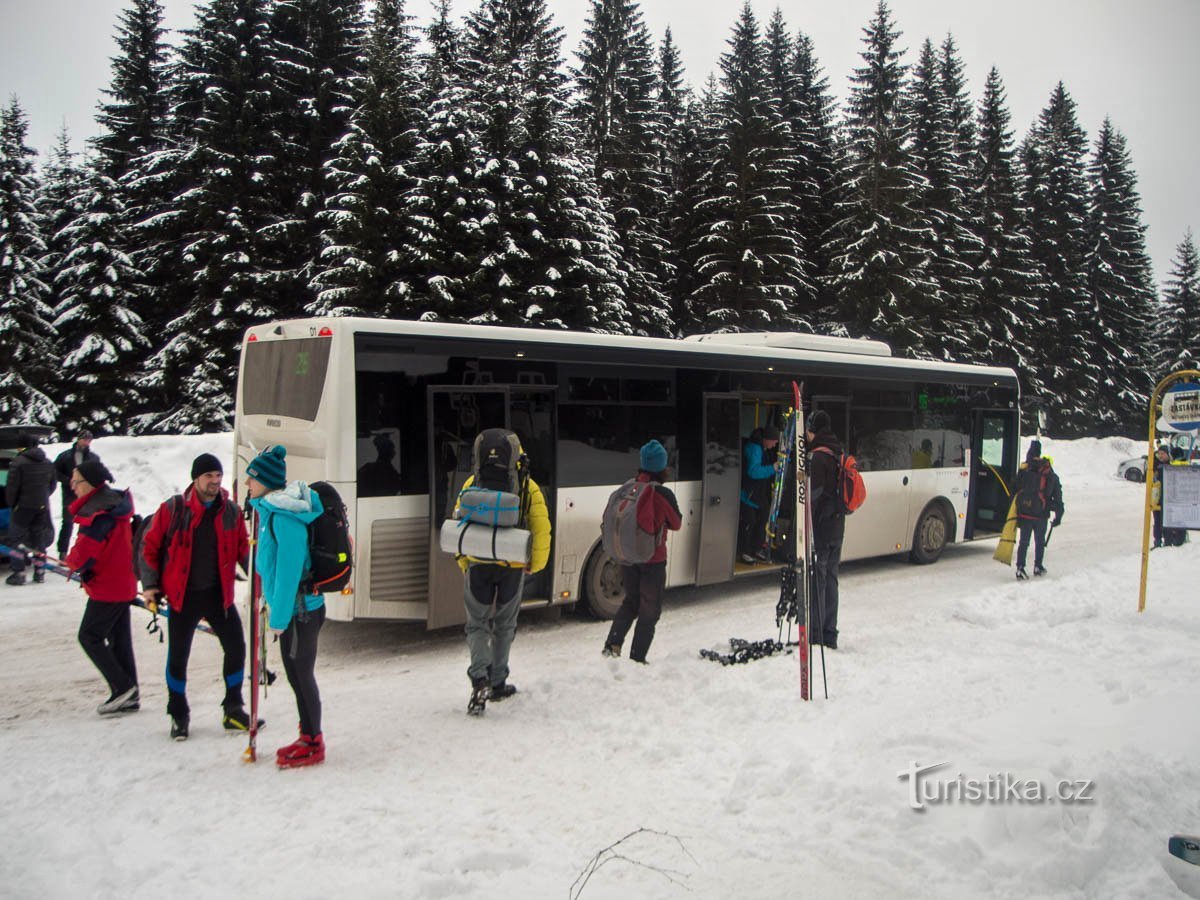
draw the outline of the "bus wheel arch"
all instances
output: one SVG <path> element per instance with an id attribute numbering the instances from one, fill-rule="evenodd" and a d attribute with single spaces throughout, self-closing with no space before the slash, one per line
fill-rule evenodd
<path id="1" fill-rule="evenodd" d="M 954 509 L 945 498 L 936 498 L 928 503 L 917 518 L 914 529 L 912 547 L 909 557 L 912 562 L 919 565 L 927 565 L 937 561 L 948 543 L 954 539 Z"/>
<path id="2" fill-rule="evenodd" d="M 583 606 L 592 617 L 603 620 L 613 618 L 623 602 L 625 594 L 620 565 L 605 552 L 601 544 L 597 542 L 590 554 L 584 567 L 581 588 L 584 602 Z"/>

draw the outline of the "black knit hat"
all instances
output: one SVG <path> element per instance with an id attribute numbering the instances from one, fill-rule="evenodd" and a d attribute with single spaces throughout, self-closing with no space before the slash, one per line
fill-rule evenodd
<path id="1" fill-rule="evenodd" d="M 215 471 L 223 474 L 223 466 L 219 458 L 210 453 L 203 453 L 196 457 L 192 464 L 191 471 L 191 477 L 194 482 L 200 475 Z"/>
<path id="2" fill-rule="evenodd" d="M 821 433 L 829 430 L 831 426 L 831 420 L 827 412 L 823 410 L 817 410 L 809 415 L 806 427 L 806 430 L 815 434 Z"/>
<path id="3" fill-rule="evenodd" d="M 111 473 L 102 462 L 96 459 L 89 459 L 79 464 L 76 468 L 84 480 L 94 487 L 113 481 L 113 477 Z"/>
<path id="4" fill-rule="evenodd" d="M 1031 443 L 1027 452 L 1027 460 L 1031 460 L 1039 458 L 1042 456 L 1042 445 L 1040 440 L 1035 439 Z"/>

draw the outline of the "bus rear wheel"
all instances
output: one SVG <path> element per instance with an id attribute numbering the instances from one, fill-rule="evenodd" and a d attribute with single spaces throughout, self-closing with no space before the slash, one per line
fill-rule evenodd
<path id="1" fill-rule="evenodd" d="M 622 604 L 625 594 L 620 565 L 598 546 L 588 559 L 584 574 L 584 588 L 586 608 L 591 615 L 598 619 L 612 619 Z"/>
<path id="2" fill-rule="evenodd" d="M 946 545 L 949 531 L 945 515 L 937 505 L 930 505 L 922 513 L 918 519 L 914 534 L 913 545 L 910 554 L 911 561 L 917 564 L 926 565 L 935 562 L 941 555 Z"/>

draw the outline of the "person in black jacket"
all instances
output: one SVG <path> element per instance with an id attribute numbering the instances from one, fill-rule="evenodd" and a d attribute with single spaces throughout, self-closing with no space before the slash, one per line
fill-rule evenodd
<path id="1" fill-rule="evenodd" d="M 1043 564 L 1047 527 L 1052 512 L 1055 516 L 1052 526 L 1057 527 L 1061 524 L 1064 511 L 1061 482 L 1052 468 L 1050 460 L 1042 456 L 1042 446 L 1040 440 L 1033 440 L 1028 451 L 1026 462 L 1021 466 L 1015 483 L 1018 524 L 1020 535 L 1017 551 L 1016 578 L 1022 580 L 1028 577 L 1025 566 L 1030 538 L 1034 540 L 1034 576 L 1041 576 L 1047 572 Z"/>
<path id="2" fill-rule="evenodd" d="M 26 559 L 23 547 L 43 554 L 53 540 L 54 532 L 49 510 L 49 498 L 55 487 L 54 469 L 34 435 L 22 435 L 24 447 L 11 463 L 6 488 L 6 500 L 12 511 L 7 541 L 12 551 L 10 555 L 11 573 L 5 581 L 10 585 L 22 585 L 26 583 L 25 573 Z M 44 582 L 44 560 L 34 557 L 34 583 Z"/>
<path id="3" fill-rule="evenodd" d="M 839 498 L 838 481 L 843 450 L 841 443 L 833 432 L 829 415 L 824 410 L 816 410 L 809 416 L 806 426 L 809 449 L 809 469 L 813 551 L 812 644 L 822 644 L 831 649 L 837 649 L 839 596 L 838 573 L 845 526 L 845 514 Z"/>
<path id="4" fill-rule="evenodd" d="M 73 472 L 78 465 L 90 459 L 100 463 L 100 457 L 90 449 L 93 438 L 91 430 L 83 429 L 78 434 L 75 442 L 54 459 L 54 472 L 62 490 L 62 512 L 57 541 L 58 557 L 65 557 L 70 547 L 73 527 L 73 519 L 70 508 L 75 498 L 69 487 Z"/>

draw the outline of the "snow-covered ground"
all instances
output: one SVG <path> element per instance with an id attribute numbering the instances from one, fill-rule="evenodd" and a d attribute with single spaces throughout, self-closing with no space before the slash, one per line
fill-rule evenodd
<path id="1" fill-rule="evenodd" d="M 825 653 L 830 699 L 800 702 L 797 661 L 791 654 L 725 668 L 697 657 L 700 647 L 724 649 L 727 638 L 774 636 L 775 577 L 670 593 L 648 667 L 599 656 L 606 623 L 524 616 L 511 659 L 519 695 L 474 720 L 465 716 L 467 651 L 458 629 L 431 634 L 411 625 L 330 622 L 323 631 L 318 673 L 324 699 L 328 762 L 315 768 L 278 772 L 271 751 L 294 737 L 296 716 L 274 645 L 270 658 L 281 679 L 268 693 L 260 763 L 242 762 L 243 740 L 220 731 L 220 655 L 215 641 L 198 634 L 190 667 L 191 740 L 171 743 L 165 713 L 165 645 L 137 628 L 143 710 L 115 721 L 96 716 L 104 685 L 74 640 L 83 597 L 64 580 L 0 590 L 1 895 L 15 897 L 246 897 L 565 898 L 596 853 L 638 830 L 582 887 L 583 898 L 1180 897 L 1166 870 L 1168 835 L 1200 832 L 1200 604 L 1200 542 L 1152 554 L 1148 609 L 1137 614 L 1142 487 L 1115 479 L 1116 462 L 1139 449 L 1127 440 L 1044 442 L 1065 483 L 1066 514 L 1047 551 L 1048 577 L 1021 584 L 991 558 L 994 540 L 951 548 L 930 568 L 887 558 L 844 567 L 840 649 Z M 95 447 L 144 510 L 186 481 L 190 458 L 206 449 L 229 456 L 228 437 L 99 439 Z M 923 778 L 923 796 L 974 780 L 1038 782 L 1052 793 L 1060 780 L 1090 783 L 1089 803 L 932 801 L 916 812 L 903 771 L 948 762 Z"/>

